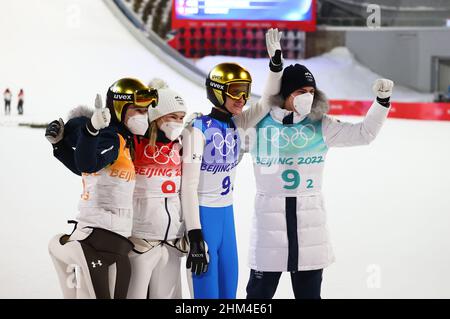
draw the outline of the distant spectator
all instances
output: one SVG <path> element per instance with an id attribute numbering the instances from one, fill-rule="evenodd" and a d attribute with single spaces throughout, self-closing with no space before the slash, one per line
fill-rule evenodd
<path id="1" fill-rule="evenodd" d="M 11 100 L 12 96 L 10 91 L 8 87 L 4 92 L 4 96 L 5 110 L 5 115 L 9 115 L 11 111 L 10 108 Z"/>
<path id="2" fill-rule="evenodd" d="M 18 113 L 19 115 L 23 115 L 23 109 L 24 97 L 24 93 L 23 89 L 20 89 L 20 91 L 18 95 L 18 106 L 17 104 Z"/>

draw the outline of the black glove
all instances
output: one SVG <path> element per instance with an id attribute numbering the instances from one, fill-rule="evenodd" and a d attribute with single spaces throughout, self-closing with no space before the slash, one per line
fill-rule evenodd
<path id="1" fill-rule="evenodd" d="M 387 79 L 377 79 L 373 84 L 372 89 L 373 91 L 377 97 L 377 102 L 381 105 L 387 108 L 391 107 L 390 106 L 390 98 L 392 94 L 394 85 L 394 81 Z"/>
<path id="2" fill-rule="evenodd" d="M 188 232 L 189 246 L 189 250 L 187 258 L 186 265 L 187 269 L 192 268 L 191 272 L 197 275 L 201 275 L 201 273 L 207 272 L 209 260 L 209 258 L 207 250 L 207 246 L 203 239 L 203 237 L 201 229 L 193 229 Z"/>
<path id="3" fill-rule="evenodd" d="M 269 66 L 272 72 L 279 72 L 283 70 L 282 54 L 281 50 L 277 50 L 276 49 L 275 54 L 270 60 Z"/>
<path id="4" fill-rule="evenodd" d="M 59 120 L 55 120 L 50 123 L 47 127 L 46 129 L 45 136 L 49 141 L 52 144 L 56 144 L 62 140 L 64 133 L 64 123 L 62 119 L 60 118 Z"/>
<path id="5" fill-rule="evenodd" d="M 381 105 L 387 108 L 390 106 L 390 97 L 385 98 L 381 98 L 377 97 L 377 102 Z"/>
<path id="6" fill-rule="evenodd" d="M 281 72 L 283 69 L 283 63 L 281 45 L 282 32 L 279 32 L 278 29 L 274 29 L 270 28 L 266 33 L 266 45 L 267 49 L 270 59 L 269 67 L 272 72 Z"/>

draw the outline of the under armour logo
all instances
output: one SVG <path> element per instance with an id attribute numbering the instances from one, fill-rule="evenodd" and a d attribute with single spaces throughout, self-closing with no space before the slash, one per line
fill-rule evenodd
<path id="1" fill-rule="evenodd" d="M 99 260 L 96 262 L 92 261 L 91 264 L 92 264 L 92 268 L 96 268 L 98 266 L 102 266 L 102 264 L 101 260 Z"/>
<path id="2" fill-rule="evenodd" d="M 205 123 L 207 123 L 207 127 L 211 127 L 210 126 L 212 122 L 212 120 L 209 120 Z"/>

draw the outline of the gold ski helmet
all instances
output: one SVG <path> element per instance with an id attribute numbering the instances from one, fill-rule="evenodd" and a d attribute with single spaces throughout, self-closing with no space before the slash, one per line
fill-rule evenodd
<path id="1" fill-rule="evenodd" d="M 141 108 L 147 108 L 150 106 L 155 107 L 158 103 L 158 94 L 156 89 L 147 86 L 137 79 L 131 78 L 122 78 L 111 85 L 108 90 L 107 95 L 106 105 L 118 122 L 122 122 L 124 118 L 127 107 L 132 104 L 136 107 Z"/>
<path id="2" fill-rule="evenodd" d="M 217 107 L 224 107 L 226 96 L 236 99 L 244 98 L 245 102 L 249 99 L 251 92 L 251 87 L 252 79 L 250 73 L 242 66 L 236 63 L 222 63 L 217 65 L 210 71 L 206 80 L 207 98 Z"/>

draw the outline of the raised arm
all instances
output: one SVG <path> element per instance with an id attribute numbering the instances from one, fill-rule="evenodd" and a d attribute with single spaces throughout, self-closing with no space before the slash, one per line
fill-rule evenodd
<path id="1" fill-rule="evenodd" d="M 101 108 L 101 101 L 97 97 L 96 104 L 96 109 L 91 119 L 84 117 L 77 117 L 70 120 L 65 124 L 62 119 L 56 120 L 50 123 L 47 128 L 45 135 L 53 147 L 53 155 L 75 174 L 80 175 L 84 172 L 91 173 L 98 171 L 115 161 L 119 153 L 120 140 L 115 128 L 108 127 L 110 118 L 109 110 Z"/>
<path id="2" fill-rule="evenodd" d="M 358 123 L 354 123 L 342 122 L 327 115 L 324 116 L 322 124 L 322 129 L 326 144 L 331 147 L 340 147 L 362 145 L 368 144 L 373 141 L 378 134 L 388 115 L 390 106 L 390 98 L 394 84 L 391 80 L 384 79 L 380 79 L 375 81 L 373 86 L 373 90 L 377 97 L 368 111 L 363 121 Z"/>
<path id="3" fill-rule="evenodd" d="M 52 144 L 54 157 L 58 159 L 62 163 L 75 174 L 81 175 L 81 173 L 76 166 L 74 158 L 74 150 L 70 144 L 69 139 L 65 134 L 65 126 L 64 122 L 61 118 L 58 120 L 54 120 L 48 125 L 46 129 L 45 136 L 50 143 Z"/>
<path id="4" fill-rule="evenodd" d="M 88 173 L 93 173 L 98 171 L 115 161 L 118 158 L 120 143 L 119 137 L 115 131 L 108 127 L 110 122 L 111 116 L 109 109 L 102 107 L 100 95 L 97 95 L 95 103 L 95 111 L 91 118 L 86 125 L 81 128 L 77 141 L 74 155 L 76 165 L 81 172 Z"/>
<path id="5" fill-rule="evenodd" d="M 87 173 L 94 173 L 99 171 L 103 168 L 114 162 L 117 158 L 119 153 L 120 141 L 118 134 L 113 130 L 107 128 L 99 132 L 99 134 L 95 136 L 91 135 L 86 127 L 81 127 L 74 155 L 76 166 L 80 172 Z"/>
<path id="6" fill-rule="evenodd" d="M 269 72 L 262 95 L 256 104 L 250 107 L 234 118 L 234 120 L 238 128 L 246 129 L 254 126 L 265 117 L 270 110 L 270 97 L 277 95 L 280 91 L 281 80 L 283 67 L 282 51 L 280 42 L 283 33 L 278 31 L 278 29 L 269 29 L 266 34 L 266 45 L 270 59 L 269 66 Z"/>

